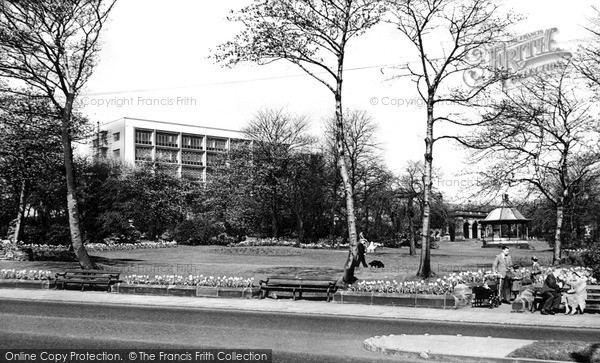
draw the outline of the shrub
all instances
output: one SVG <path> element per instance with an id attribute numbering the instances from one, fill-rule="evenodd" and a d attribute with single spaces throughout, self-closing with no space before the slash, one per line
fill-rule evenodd
<path id="1" fill-rule="evenodd" d="M 104 242 L 119 243 L 132 243 L 138 241 L 142 235 L 126 216 L 119 212 L 110 211 L 100 216 L 101 226 L 101 233 L 106 236 L 103 240 Z"/>
<path id="2" fill-rule="evenodd" d="M 224 243 L 226 245 L 228 239 L 224 237 L 220 240 L 219 236 L 224 232 L 224 228 L 219 224 L 208 220 L 197 218 L 192 218 L 194 219 L 185 220 L 178 225 L 173 232 L 173 237 L 179 244 L 190 245 L 199 245 L 220 244 Z"/>

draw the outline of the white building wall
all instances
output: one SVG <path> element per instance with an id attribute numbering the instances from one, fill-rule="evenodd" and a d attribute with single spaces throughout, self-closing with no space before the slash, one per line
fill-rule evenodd
<path id="1" fill-rule="evenodd" d="M 240 131 L 172 123 L 161 121 L 130 118 L 125 117 L 105 124 L 103 130 L 107 131 L 108 150 L 106 154 L 108 158 L 115 159 L 115 151 L 119 150 L 119 161 L 126 164 L 134 165 L 136 161 L 135 159 L 136 143 L 136 130 L 146 130 L 152 132 L 152 145 L 148 145 L 152 150 L 152 156 L 155 161 L 156 148 L 168 150 L 167 149 L 178 152 L 177 163 L 168 163 L 177 167 L 178 174 L 182 175 L 182 166 L 191 170 L 202 169 L 202 179 L 206 179 L 207 154 L 211 153 L 216 151 L 207 150 L 207 142 L 211 137 L 225 140 L 225 147 L 227 150 L 230 146 L 231 139 L 244 139 L 244 134 Z M 161 131 L 176 134 L 178 148 L 161 147 L 157 146 L 156 133 Z M 202 150 L 196 150 L 186 149 L 182 147 L 182 136 L 185 135 L 202 135 Z M 185 165 L 182 162 L 183 151 L 201 153 L 203 166 Z M 114 139 L 115 133 L 119 133 L 119 140 Z"/>

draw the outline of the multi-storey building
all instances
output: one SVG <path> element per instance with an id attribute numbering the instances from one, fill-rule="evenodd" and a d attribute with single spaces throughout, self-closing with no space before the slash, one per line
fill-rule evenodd
<path id="1" fill-rule="evenodd" d="M 198 180 L 206 180 L 206 171 L 220 154 L 229 149 L 233 142 L 245 142 L 240 131 L 149 120 L 124 117 L 103 125 L 93 143 L 97 156 L 132 164 L 138 164 L 146 162 L 160 162 L 171 166 L 178 176 Z"/>

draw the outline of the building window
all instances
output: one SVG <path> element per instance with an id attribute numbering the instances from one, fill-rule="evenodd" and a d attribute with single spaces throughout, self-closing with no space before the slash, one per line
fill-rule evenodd
<path id="1" fill-rule="evenodd" d="M 142 147 L 136 147 L 135 150 L 135 160 L 138 161 L 152 161 L 152 148 Z"/>
<path id="2" fill-rule="evenodd" d="M 183 148 L 192 149 L 196 149 L 201 150 L 202 148 L 202 142 L 203 136 L 182 135 L 182 146 Z"/>
<path id="3" fill-rule="evenodd" d="M 182 177 L 187 179 L 196 180 L 201 180 L 202 178 L 202 169 L 193 168 L 189 168 L 183 167 L 182 170 Z"/>
<path id="4" fill-rule="evenodd" d="M 203 164 L 202 159 L 202 153 L 192 152 L 186 151 L 182 151 L 182 164 L 191 165 L 201 165 Z"/>
<path id="5" fill-rule="evenodd" d="M 178 163 L 178 151 L 176 150 L 164 149 L 157 149 L 156 152 L 156 161 L 170 163 Z"/>
<path id="6" fill-rule="evenodd" d="M 152 143 L 152 131 L 135 130 L 135 143 L 138 144 L 142 144 L 151 145 Z"/>
<path id="7" fill-rule="evenodd" d="M 159 132 L 157 132 L 156 135 L 156 145 L 159 146 L 176 147 L 178 146 L 177 142 L 178 136 L 177 134 L 171 134 Z"/>
<path id="8" fill-rule="evenodd" d="M 225 151 L 226 145 L 226 140 L 222 139 L 210 138 L 208 138 L 207 143 L 207 150 L 216 151 Z"/>
<path id="9" fill-rule="evenodd" d="M 120 140 L 120 132 L 115 132 L 117 133 L 113 133 L 113 141 L 115 142 Z"/>
<path id="10" fill-rule="evenodd" d="M 120 149 L 115 149 L 117 150 L 113 150 L 113 158 L 116 159 L 120 159 Z"/>

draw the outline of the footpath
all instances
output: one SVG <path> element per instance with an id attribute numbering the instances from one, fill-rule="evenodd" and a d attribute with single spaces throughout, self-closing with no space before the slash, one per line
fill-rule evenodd
<path id="1" fill-rule="evenodd" d="M 319 315 L 380 318 L 388 320 L 396 319 L 426 320 L 468 323 L 482 323 L 502 325 L 520 325 L 540 327 L 561 327 L 567 329 L 589 328 L 598 330 L 598 339 L 600 343 L 600 314 L 568 315 L 560 314 L 544 316 L 539 313 L 512 313 L 510 305 L 504 304 L 495 309 L 466 307 L 456 310 L 388 306 L 341 304 L 319 301 L 279 299 L 233 299 L 119 294 L 93 291 L 56 290 L 0 289 L 0 298 L 23 300 L 33 300 L 98 304 L 128 305 L 181 308 L 213 309 Z M 532 340 L 510 339 L 487 337 L 428 335 L 399 335 L 393 336 L 372 337 L 364 341 L 364 348 L 375 352 L 442 361 L 481 362 L 544 362 L 540 360 L 517 359 L 505 357 L 511 352 L 534 341 Z"/>

